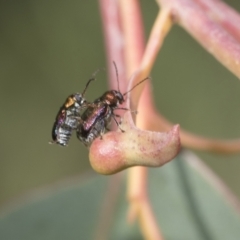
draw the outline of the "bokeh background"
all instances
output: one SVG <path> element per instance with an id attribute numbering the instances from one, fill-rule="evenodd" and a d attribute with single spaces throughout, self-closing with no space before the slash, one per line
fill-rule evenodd
<path id="1" fill-rule="evenodd" d="M 90 168 L 87 149 L 73 136 L 69 146 L 65 148 L 47 144 L 51 138 L 51 130 L 55 115 L 67 96 L 74 92 L 81 92 L 92 73 L 100 67 L 106 67 L 102 29 L 98 1 L 56 0 L 45 0 L 41 1 L 31 0 L 13 1 L 0 1 L 0 106 L 1 110 L 0 145 L 0 209 L 10 202 L 29 191 L 55 182 L 59 180 L 79 175 Z M 176 25 L 167 38 L 155 64 L 152 74 L 156 104 L 163 114 L 174 123 L 180 123 L 183 128 L 204 136 L 226 138 L 235 138 L 240 136 L 240 81 L 224 68 L 182 29 Z M 221 155 L 196 152 L 223 180 L 240 199 L 240 155 Z M 141 2 L 146 33 L 148 35 L 158 11 L 155 1 L 143 0 Z M 98 76 L 98 80 L 91 85 L 87 94 L 87 99 L 92 100 L 102 94 L 107 89 L 106 72 L 101 72 Z M 227 2 L 240 12 L 240 2 L 232 0 Z"/>

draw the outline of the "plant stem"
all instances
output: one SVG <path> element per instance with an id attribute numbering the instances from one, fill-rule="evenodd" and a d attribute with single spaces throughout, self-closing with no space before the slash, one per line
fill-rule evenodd
<path id="1" fill-rule="evenodd" d="M 232 24 L 223 24 L 223 26 L 214 18 L 212 16 L 216 15 L 216 11 L 213 11 L 213 7 L 209 8 L 207 13 L 202 7 L 197 0 L 157 0 L 159 4 L 162 8 L 170 8 L 173 16 L 179 25 L 180 25 L 190 34 L 210 53 L 221 63 L 229 70 L 240 79 L 240 45 L 238 40 L 236 40 L 239 33 L 237 30 L 240 27 Z M 233 14 L 234 10 L 230 12 L 230 7 L 225 7 L 228 5 L 221 5 L 221 12 L 225 12 L 223 11 L 226 10 L 228 19 L 229 19 L 227 23 L 233 22 L 236 18 L 236 14 Z M 234 36 L 231 35 L 230 32 L 235 32 Z M 215 6 L 219 6 L 220 0 L 217 5 Z M 204 1 L 200 1 L 201 3 Z"/>

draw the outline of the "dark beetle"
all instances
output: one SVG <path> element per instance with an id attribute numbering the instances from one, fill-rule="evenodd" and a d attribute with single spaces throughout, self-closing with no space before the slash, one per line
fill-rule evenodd
<path id="1" fill-rule="evenodd" d="M 111 114 L 110 114 L 112 110 L 107 107 L 104 103 L 100 102 L 95 104 L 95 106 L 91 106 L 86 109 L 81 116 L 81 122 L 78 126 L 77 131 L 77 136 L 80 141 L 86 146 L 89 146 L 95 138 L 102 135 L 105 131 L 108 124 L 110 120 Z"/>
<path id="2" fill-rule="evenodd" d="M 67 98 L 65 102 L 59 110 L 56 117 L 52 130 L 52 142 L 49 143 L 56 143 L 60 145 L 65 146 L 67 145 L 72 133 L 72 129 L 76 129 L 80 117 L 79 113 L 81 109 L 87 106 L 85 99 L 83 98 L 81 94 L 76 93 L 76 94 L 71 95 Z"/>
<path id="3" fill-rule="evenodd" d="M 59 110 L 56 117 L 52 130 L 52 141 L 49 143 L 55 143 L 66 147 L 69 141 L 73 130 L 77 128 L 78 125 L 81 118 L 80 116 L 80 112 L 84 109 L 90 105 L 84 98 L 85 93 L 91 81 L 95 80 L 94 76 L 98 71 L 94 73 L 92 78 L 88 80 L 88 81 L 84 90 L 82 94 L 78 93 L 73 94 L 68 97 L 65 102 Z"/>
<path id="4" fill-rule="evenodd" d="M 113 62 L 115 67 L 116 71 L 118 86 L 118 90 L 110 90 L 106 92 L 99 98 L 95 100 L 91 106 L 87 107 L 81 116 L 80 123 L 77 128 L 77 136 L 80 141 L 84 143 L 85 146 L 90 146 L 94 139 L 100 136 L 101 137 L 108 128 L 107 127 L 112 118 L 113 118 L 115 122 L 121 131 L 124 132 L 119 126 L 119 122 L 117 121 L 116 117 L 121 118 L 120 116 L 114 113 L 114 109 L 130 110 L 126 108 L 119 108 L 118 106 L 124 103 L 125 99 L 124 98 L 125 95 L 132 90 L 138 85 L 144 81 L 148 79 L 147 77 L 138 83 L 130 90 L 123 94 L 120 92 L 119 87 L 118 75 L 117 68 L 115 62 Z"/>

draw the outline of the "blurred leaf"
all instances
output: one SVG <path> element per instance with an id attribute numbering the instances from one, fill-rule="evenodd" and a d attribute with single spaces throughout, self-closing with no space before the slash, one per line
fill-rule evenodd
<path id="1" fill-rule="evenodd" d="M 126 221 L 127 204 L 125 198 L 125 188 L 126 174 L 120 174 L 116 176 L 107 177 L 98 175 L 93 175 L 70 182 L 63 184 L 58 187 L 54 186 L 46 191 L 39 191 L 37 198 L 36 196 L 23 205 L 5 213 L 0 219 L 0 239 L 9 240 L 26 240 L 30 239 L 38 240 L 85 239 L 112 239 L 117 240 L 138 239 L 142 239 L 140 232 L 136 224 L 133 226 L 129 226 Z M 161 168 L 149 170 L 149 192 L 151 201 L 160 226 L 166 239 L 170 240 L 175 239 L 213 240 L 240 239 L 240 220 L 239 213 L 228 200 L 231 196 L 225 196 L 222 186 L 215 188 L 220 185 L 218 181 L 214 176 L 210 176 L 212 178 L 209 182 L 209 175 L 207 167 L 203 173 L 205 167 L 196 159 L 195 155 L 188 152 L 184 152 L 175 160 Z M 98 230 L 100 235 L 96 236 Z"/>

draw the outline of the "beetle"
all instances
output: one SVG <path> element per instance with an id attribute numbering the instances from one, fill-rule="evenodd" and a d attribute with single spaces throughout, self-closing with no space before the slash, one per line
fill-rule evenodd
<path id="1" fill-rule="evenodd" d="M 113 62 L 116 71 L 118 86 L 118 90 L 111 90 L 107 91 L 100 97 L 95 100 L 91 106 L 88 106 L 81 116 L 80 122 L 77 128 L 77 137 L 86 147 L 90 146 L 94 139 L 100 136 L 101 138 L 105 131 L 110 130 L 107 128 L 112 118 L 113 118 L 119 129 L 124 132 L 120 127 L 116 117 L 121 118 L 120 116 L 114 113 L 114 110 L 119 109 L 126 110 L 130 110 L 126 108 L 117 107 L 125 102 L 124 98 L 126 94 L 133 90 L 133 89 L 144 81 L 150 78 L 149 77 L 144 79 L 139 82 L 128 91 L 124 93 L 120 93 L 119 86 L 118 73 L 116 64 Z"/>
<path id="2" fill-rule="evenodd" d="M 83 92 L 81 93 L 77 93 L 69 95 L 62 106 L 60 108 L 56 116 L 55 121 L 52 128 L 52 141 L 48 143 L 52 144 L 56 143 L 62 146 L 67 146 L 68 143 L 72 134 L 72 131 L 76 129 L 81 118 L 80 116 L 80 112 L 91 104 L 84 99 L 84 96 L 89 85 L 91 81 L 95 80 L 95 77 L 96 73 L 100 70 L 97 70 L 88 81 Z"/>

